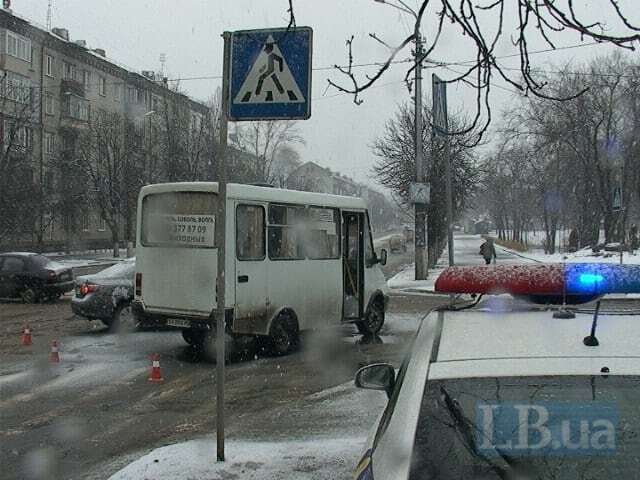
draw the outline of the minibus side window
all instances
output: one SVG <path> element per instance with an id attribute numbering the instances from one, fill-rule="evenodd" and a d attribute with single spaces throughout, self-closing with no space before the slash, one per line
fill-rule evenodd
<path id="1" fill-rule="evenodd" d="M 374 262 L 376 257 L 375 255 L 375 251 L 373 247 L 373 241 L 372 232 L 370 226 L 368 211 L 365 217 L 364 243 L 365 261 L 365 265 L 372 265 Z"/>
<path id="2" fill-rule="evenodd" d="M 265 214 L 264 207 L 257 205 L 238 205 L 236 212 L 236 253 L 238 260 L 263 260 L 265 257 Z"/>
<path id="3" fill-rule="evenodd" d="M 336 259 L 340 258 L 340 215 L 337 209 L 330 208 L 310 207 L 308 211 L 305 232 L 305 240 L 304 244 L 307 258 L 315 260 L 330 259 Z"/>
<path id="4" fill-rule="evenodd" d="M 304 240 L 304 208 L 299 206 L 287 205 L 269 205 L 269 224 L 268 231 L 269 237 L 268 250 L 270 260 L 299 260 L 304 259 L 303 238 Z"/>

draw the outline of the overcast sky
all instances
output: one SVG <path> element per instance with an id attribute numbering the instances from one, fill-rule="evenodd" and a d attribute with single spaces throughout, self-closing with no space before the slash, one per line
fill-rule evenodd
<path id="1" fill-rule="evenodd" d="M 160 70 L 160 53 L 166 54 L 166 74 L 171 78 L 182 78 L 180 86 L 196 99 L 209 98 L 220 83 L 223 44 L 220 35 L 222 31 L 287 26 L 287 0 L 54 0 L 52 25 L 69 29 L 72 40 L 85 39 L 90 48 L 105 48 L 108 57 L 121 62 L 136 70 Z M 327 76 L 339 80 L 340 76 L 328 70 L 314 70 L 312 118 L 298 124 L 307 144 L 298 148 L 304 161 L 312 161 L 371 184 L 371 167 L 375 160 L 369 146 L 382 131 L 386 120 L 393 115 L 397 105 L 410 100 L 410 95 L 403 83 L 406 66 L 401 64 L 392 67 L 376 86 L 363 94 L 364 104 L 355 106 L 351 97 L 327 88 Z M 397 43 L 411 32 L 410 17 L 372 0 L 295 0 L 297 24 L 310 26 L 314 29 L 313 69 L 346 63 L 345 39 L 354 34 L 355 64 L 385 60 L 386 49 L 366 36 L 374 31 L 389 43 Z M 612 46 L 586 46 L 578 48 L 534 55 L 537 66 L 550 68 L 549 62 L 585 61 L 594 56 L 607 53 Z M 440 46 L 432 58 L 448 61 L 463 61 L 474 57 L 474 52 L 456 30 L 444 31 Z M 41 24 L 46 22 L 47 0 L 12 0 L 12 7 L 15 12 Z M 474 113 L 475 94 L 467 86 L 450 86 L 449 91 L 450 109 Z M 581 3 L 586 15 L 602 15 L 604 0 L 586 0 Z M 513 94 L 499 88 L 494 91 L 493 106 L 499 111 Z M 570 33 L 558 38 L 558 47 L 581 44 L 578 34 Z M 508 55 L 516 52 L 507 38 L 499 45 L 498 55 Z M 535 39 L 528 44 L 532 50 L 548 48 L 541 40 Z M 518 58 L 504 58 L 502 66 L 518 67 Z M 444 78 L 456 75 L 450 71 L 439 68 L 436 73 Z M 638 24 L 640 19 L 640 8 L 636 6 L 631 16 Z M 426 21 L 423 32 L 427 38 L 434 25 Z M 375 68 L 358 68 L 360 74 L 373 73 Z M 621 5 L 638 4 L 638 0 L 622 0 Z M 411 53 L 408 49 L 397 58 L 407 59 Z M 430 94 L 430 81 L 425 83 L 425 96 Z M 495 23 L 492 18 L 483 18 L 489 26 Z M 605 18 L 615 28 L 613 15 Z M 417 5 L 416 0 L 407 0 L 408 5 Z M 194 77 L 219 77 L 203 79 L 188 79 Z M 498 86 L 508 87 L 499 81 Z"/>

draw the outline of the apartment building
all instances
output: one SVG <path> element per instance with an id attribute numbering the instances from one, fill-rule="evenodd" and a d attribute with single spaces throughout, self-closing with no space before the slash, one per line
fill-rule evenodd
<path id="1" fill-rule="evenodd" d="M 13 142 L 28 150 L 25 171 L 31 178 L 34 189 L 41 189 L 52 194 L 64 179 L 52 166 L 58 158 L 68 152 L 77 132 L 87 126 L 93 112 L 104 110 L 127 116 L 143 128 L 145 120 L 156 113 L 165 101 L 179 102 L 190 110 L 194 121 L 201 121 L 209 112 L 208 107 L 168 88 L 167 81 L 148 71 L 138 73 L 108 58 L 104 49 L 91 48 L 81 39 L 72 39 L 70 32 L 63 28 L 54 28 L 50 31 L 14 14 L 10 9 L 0 9 L 0 76 L 3 80 L 1 111 L 2 119 L 2 137 L 5 141 L 10 129 L 7 122 L 16 122 L 16 111 L 28 111 L 29 121 L 15 131 Z M 112 236 L 97 212 L 86 209 L 81 220 L 75 219 L 82 226 L 71 234 L 63 227 L 68 220 L 51 212 L 46 215 L 57 220 L 47 222 L 46 241 L 56 243 L 70 242 L 92 246 L 107 242 Z M 27 243 L 34 239 L 22 239 Z"/>

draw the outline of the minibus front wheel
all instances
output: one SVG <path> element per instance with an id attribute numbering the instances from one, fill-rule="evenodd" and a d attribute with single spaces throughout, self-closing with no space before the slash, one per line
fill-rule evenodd
<path id="1" fill-rule="evenodd" d="M 283 356 L 296 350 L 299 345 L 299 330 L 297 320 L 294 313 L 285 310 L 279 313 L 272 323 L 269 332 L 269 353 L 275 356 Z"/>
<path id="2" fill-rule="evenodd" d="M 384 299 L 376 298 L 371 303 L 367 309 L 363 320 L 356 322 L 356 325 L 359 332 L 364 335 L 374 335 L 378 333 L 384 324 L 385 316 Z"/>

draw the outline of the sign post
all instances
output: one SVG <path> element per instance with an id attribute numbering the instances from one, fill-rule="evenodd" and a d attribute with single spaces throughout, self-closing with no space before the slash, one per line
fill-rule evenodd
<path id="1" fill-rule="evenodd" d="M 251 121 L 297 119 L 309 119 L 311 112 L 312 29 L 308 27 L 224 32 L 224 49 L 222 95 L 218 164 L 218 187 L 219 207 L 215 224 L 215 243 L 218 249 L 218 259 L 216 289 L 216 369 L 217 397 L 216 444 L 218 461 L 225 461 L 224 410 L 224 389 L 226 317 L 225 289 L 226 285 L 225 266 L 226 186 L 226 163 L 228 128 L 228 121 Z"/>
<path id="2" fill-rule="evenodd" d="M 435 74 L 432 75 L 433 107 L 432 113 L 433 119 L 433 132 L 434 136 L 444 136 L 444 150 L 446 174 L 446 190 L 447 222 L 448 252 L 449 267 L 454 265 L 453 217 L 452 173 L 449 144 L 448 127 L 448 116 L 447 105 L 446 84 Z"/>
<path id="3" fill-rule="evenodd" d="M 226 294 L 225 289 L 226 285 L 225 278 L 225 237 L 226 215 L 226 166 L 228 123 L 227 113 L 228 97 L 228 90 L 227 86 L 229 76 L 231 33 L 225 31 L 223 35 L 224 43 L 222 100 L 220 119 L 220 130 L 218 164 L 218 189 L 219 209 L 217 213 L 218 219 L 215 230 L 215 242 L 218 249 L 217 265 L 216 300 L 216 335 L 215 339 L 216 345 L 216 389 L 217 393 L 216 408 L 216 435 L 217 461 L 225 461 L 224 408 L 224 393 L 225 365 L 225 310 Z"/>
<path id="4" fill-rule="evenodd" d="M 621 234 L 619 252 L 619 260 L 620 264 L 623 264 L 623 249 L 625 242 L 625 238 L 623 197 L 622 186 L 618 185 L 613 188 L 612 209 L 614 212 L 618 212 L 618 217 L 620 228 Z"/>

